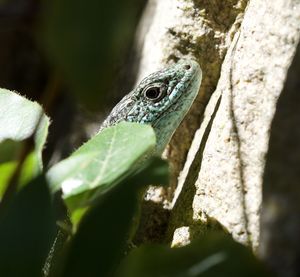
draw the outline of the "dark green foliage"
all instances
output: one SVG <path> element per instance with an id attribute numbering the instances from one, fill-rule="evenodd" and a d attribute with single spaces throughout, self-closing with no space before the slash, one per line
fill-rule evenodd
<path id="1" fill-rule="evenodd" d="M 92 0 L 88 1 L 74 0 L 56 0 L 52 1 L 45 1 L 43 20 L 44 22 L 44 27 L 41 31 L 41 35 L 44 40 L 44 47 L 51 61 L 65 77 L 72 90 L 76 95 L 82 104 L 86 104 L 90 107 L 100 107 L 103 103 L 103 96 L 110 93 L 112 86 L 116 81 L 116 69 L 118 62 L 124 58 L 133 40 L 139 12 L 144 1 L 138 0 L 128 0 L 106 1 Z"/>
<path id="2" fill-rule="evenodd" d="M 151 164 L 138 174 L 125 180 L 116 187 L 104 194 L 86 214 L 79 225 L 78 230 L 69 244 L 66 253 L 66 259 L 60 274 L 57 276 L 84 276 L 88 271 L 88 276 L 108 276 L 113 273 L 122 256 L 124 256 L 126 248 L 126 243 L 129 237 L 130 233 L 135 224 L 134 216 L 137 216 L 138 204 L 140 200 L 141 185 L 156 182 L 163 183 L 166 175 L 166 170 L 160 171 L 165 168 L 165 164 L 159 161 L 154 160 Z"/>
<path id="3" fill-rule="evenodd" d="M 208 277 L 216 277 L 220 276 L 225 277 L 238 276 L 253 277 L 251 276 L 264 277 L 271 276 L 256 259 L 250 250 L 236 242 L 229 236 L 221 233 L 213 233 L 206 235 L 199 239 L 194 241 L 189 245 L 181 248 L 173 249 L 167 246 L 155 245 L 150 245 L 141 247 L 131 252 L 128 257 L 124 260 L 118 271 L 117 277 L 130 277 L 134 276 L 153 277 L 194 277 L 199 276 Z"/>
<path id="4" fill-rule="evenodd" d="M 41 276 L 43 266 L 54 238 L 55 223 L 49 190 L 44 176 L 42 175 L 33 180 L 28 184 L 18 193 L 17 193 L 6 207 L 1 207 L 0 220 L 0 276 L 4 276 L 8 277 L 13 276 Z"/>

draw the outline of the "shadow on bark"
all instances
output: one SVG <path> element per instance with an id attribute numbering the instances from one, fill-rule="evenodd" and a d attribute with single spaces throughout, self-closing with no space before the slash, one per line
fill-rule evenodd
<path id="1" fill-rule="evenodd" d="M 274 118 L 271 127 L 271 131 L 269 145 L 269 150 L 266 159 L 266 163 L 263 181 L 263 197 L 261 223 L 261 231 L 260 256 L 281 276 L 300 276 L 300 166 L 300 44 L 298 44 L 297 50 L 292 64 L 288 72 L 286 81 L 282 92 L 279 98 Z"/>

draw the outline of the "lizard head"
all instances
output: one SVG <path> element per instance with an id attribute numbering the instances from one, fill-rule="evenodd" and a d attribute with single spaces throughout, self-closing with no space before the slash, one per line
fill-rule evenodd
<path id="1" fill-rule="evenodd" d="M 197 62 L 190 60 L 183 60 L 164 69 L 151 74 L 142 80 L 138 86 L 121 100 L 117 106 L 113 110 L 109 118 L 109 122 L 104 122 L 104 125 L 112 125 L 120 121 L 136 122 L 145 124 L 149 124 L 155 129 L 157 140 L 157 152 L 162 152 L 172 135 L 180 123 L 191 106 L 199 90 L 202 75 L 200 67 Z"/>

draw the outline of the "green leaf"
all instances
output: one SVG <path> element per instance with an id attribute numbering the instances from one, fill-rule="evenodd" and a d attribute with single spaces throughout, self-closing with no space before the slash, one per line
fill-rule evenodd
<path id="1" fill-rule="evenodd" d="M 22 141 L 33 135 L 36 130 L 35 139 L 36 146 L 35 150 L 40 167 L 42 167 L 42 160 L 41 153 L 47 137 L 49 124 L 49 118 L 44 114 L 40 105 L 35 102 L 30 101 L 14 92 L 4 89 L 0 89 L 0 143 L 9 139 L 15 141 Z M 0 153 L 4 152 L 2 144 L 0 144 Z M 8 145 L 4 145 L 6 149 Z"/>
<path id="2" fill-rule="evenodd" d="M 16 158 L 16 150 L 20 149 L 20 145 L 16 142 L 23 141 L 34 134 L 35 145 L 35 149 L 34 149 L 39 167 L 42 168 L 42 150 L 44 146 L 48 132 L 48 128 L 50 123 L 49 118 L 44 114 L 40 105 L 25 98 L 15 93 L 5 89 L 0 89 L 0 148 L 1 162 L 3 162 L 3 156 L 6 157 L 6 161 Z M 12 141 L 5 141 L 10 140 Z"/>
<path id="3" fill-rule="evenodd" d="M 0 199 L 1 199 L 7 187 L 7 185 L 9 181 L 11 176 L 16 168 L 17 164 L 16 162 L 6 162 L 8 163 L 4 163 L 0 164 Z"/>
<path id="4" fill-rule="evenodd" d="M 0 219 L 0 276 L 41 276 L 41 271 L 55 234 L 55 223 L 49 190 L 44 177 L 39 176 L 26 185 L 20 192 L 16 194 L 8 206 L 1 210 Z"/>
<path id="5" fill-rule="evenodd" d="M 138 204 L 142 197 L 141 190 L 143 186 L 155 183 L 167 184 L 167 176 L 168 168 L 166 162 L 157 159 L 150 162 L 142 171 L 120 183 L 99 198 L 96 204 L 89 210 L 80 223 L 77 231 L 69 244 L 64 262 L 62 266 L 60 274 L 54 276 L 107 276 L 114 271 L 121 258 L 125 252 L 126 243 L 130 235 L 130 231 L 136 227 L 134 225 L 137 221 L 133 219 L 138 210 Z"/>
<path id="6" fill-rule="evenodd" d="M 127 50 L 134 37 L 136 25 L 138 22 L 138 13 L 144 3 L 139 0 L 124 0 L 108 1 L 91 0 L 86 3 L 79 0 L 48 0 L 42 2 L 44 11 L 42 28 L 40 33 L 44 43 L 45 51 L 48 55 L 50 60 L 64 76 L 72 90 L 79 99 L 80 103 L 89 105 L 89 107 L 97 108 L 104 103 L 104 92 L 111 91 L 112 85 L 116 83 L 117 77 L 117 68 L 118 62 L 124 60 Z"/>
<path id="7" fill-rule="evenodd" d="M 26 158 L 21 174 L 21 182 L 23 184 L 38 174 L 42 168 L 42 151 L 47 137 L 49 124 L 50 124 L 49 119 L 43 112 L 42 108 L 35 102 L 30 101 L 16 93 L 4 89 L 0 89 L 0 176 L 0 189 L 3 193 L 9 180 L 14 171 L 11 169 L 16 167 L 17 161 L 24 146 L 22 142 L 32 136 L 34 136 L 35 145 L 33 151 L 33 153 Z"/>
<path id="8" fill-rule="evenodd" d="M 180 248 L 173 249 L 166 246 L 153 245 L 143 246 L 137 249 L 133 250 L 120 266 L 116 275 L 118 277 L 175 277 L 194 277 L 198 276 L 213 277 L 219 277 L 246 276 L 244 277 L 260 276 L 264 277 L 271 276 L 262 265 L 254 256 L 250 250 L 242 245 L 236 242 L 230 237 L 222 233 L 212 233 L 204 236 L 201 239 L 193 241 L 190 245 Z"/>
<path id="9" fill-rule="evenodd" d="M 0 163 L 3 163 L 14 160 L 17 160 L 20 152 L 22 148 L 22 142 L 18 141 L 14 141 L 10 139 L 4 141 L 1 143 L 0 141 Z M 0 129 L 2 129 L 2 123 L 0 126 Z"/>
<path id="10" fill-rule="evenodd" d="M 87 203 L 96 194 L 110 188 L 115 184 L 120 181 L 131 173 L 134 166 L 142 160 L 154 149 L 156 141 L 154 132 L 151 126 L 134 123 L 123 122 L 115 126 L 105 129 L 82 146 L 68 158 L 55 165 L 48 171 L 47 176 L 53 192 L 62 188 L 63 196 L 67 201 L 71 196 L 74 201 L 76 208 Z"/>
<path id="11" fill-rule="evenodd" d="M 18 187 L 19 190 L 22 187 L 27 183 L 35 176 L 37 176 L 39 172 L 39 167 L 38 169 L 36 161 L 36 157 L 33 152 L 26 157 L 26 158 L 21 169 L 18 181 L 19 186 Z M 0 199 L 1 199 L 6 189 L 12 175 L 17 167 L 17 161 L 11 161 L 13 162 L 8 162 L 0 164 Z"/>

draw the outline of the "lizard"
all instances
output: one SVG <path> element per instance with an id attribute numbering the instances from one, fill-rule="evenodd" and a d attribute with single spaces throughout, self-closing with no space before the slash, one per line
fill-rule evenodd
<path id="1" fill-rule="evenodd" d="M 153 155 L 160 155 L 170 140 L 173 134 L 190 108 L 196 97 L 200 87 L 202 76 L 202 72 L 198 63 L 193 60 L 182 60 L 177 63 L 151 74 L 145 78 L 138 84 L 136 88 L 122 98 L 120 102 L 115 106 L 100 127 L 98 133 L 104 129 L 123 121 L 133 122 L 152 125 L 156 136 L 156 146 Z M 59 230 L 44 267 L 44 276 L 48 276 L 53 259 L 68 236 Z"/>
<path id="2" fill-rule="evenodd" d="M 134 122 L 151 125 L 155 132 L 157 141 L 155 150 L 153 154 L 160 155 L 170 140 L 173 134 L 190 108 L 196 97 L 199 90 L 202 78 L 202 72 L 198 63 L 193 60 L 182 60 L 177 63 L 151 74 L 142 80 L 135 89 L 123 97 L 119 103 L 115 106 L 100 127 L 99 133 L 105 128 L 112 126 L 122 121 Z"/>

